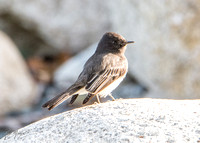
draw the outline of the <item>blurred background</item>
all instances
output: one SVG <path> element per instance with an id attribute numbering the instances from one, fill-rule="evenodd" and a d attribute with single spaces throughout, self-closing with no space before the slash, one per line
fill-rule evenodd
<path id="1" fill-rule="evenodd" d="M 129 63 L 129 71 L 127 77 L 113 93 L 114 98 L 144 98 L 185 99 L 200 99 L 200 2 L 196 0 L 171 0 L 165 1 L 161 0 L 155 1 L 151 0 L 147 1 L 125 0 L 103 0 L 99 1 L 87 0 L 22 0 L 18 1 L 12 0 L 0 0 L 0 110 L 0 138 L 5 135 L 15 130 L 48 116 L 82 106 L 81 103 L 84 97 L 80 97 L 73 105 L 69 105 L 67 101 L 50 112 L 41 108 L 42 104 L 56 95 L 63 91 L 73 83 L 81 71 L 84 63 L 94 52 L 97 44 L 104 33 L 109 31 L 119 33 L 128 40 L 134 40 L 136 44 L 128 45 L 126 53 Z M 95 98 L 88 104 L 94 104 Z M 102 102 L 112 99 L 102 99 Z"/>

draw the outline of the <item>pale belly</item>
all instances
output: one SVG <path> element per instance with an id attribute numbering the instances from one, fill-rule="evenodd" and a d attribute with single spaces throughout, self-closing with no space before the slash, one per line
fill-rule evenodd
<path id="1" fill-rule="evenodd" d="M 98 93 L 98 95 L 102 97 L 106 97 L 108 95 L 121 83 L 125 76 L 123 77 L 122 77 L 118 79 L 105 88 L 105 89 Z"/>

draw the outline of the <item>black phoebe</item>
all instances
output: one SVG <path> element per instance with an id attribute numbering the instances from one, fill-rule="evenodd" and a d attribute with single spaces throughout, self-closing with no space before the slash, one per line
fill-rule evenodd
<path id="1" fill-rule="evenodd" d="M 74 84 L 69 87 L 65 92 L 55 97 L 43 105 L 43 107 L 45 107 L 49 109 L 50 110 L 60 104 L 65 100 L 66 100 L 70 97 L 72 97 L 70 103 L 72 104 L 76 99 L 79 95 L 87 94 L 86 98 L 84 99 L 83 104 L 87 103 L 90 99 L 96 95 L 99 103 L 99 97 L 97 96 L 103 97 L 107 97 L 105 96 L 109 95 L 114 99 L 111 95 L 110 93 L 116 88 L 125 77 L 127 72 L 128 67 L 128 63 L 126 58 L 124 54 L 126 49 L 126 45 L 130 43 L 134 43 L 134 41 L 127 41 L 120 35 L 112 32 L 108 32 L 103 35 L 103 36 L 99 43 L 97 48 L 95 52 L 88 60 L 85 64 L 83 70 Z"/>

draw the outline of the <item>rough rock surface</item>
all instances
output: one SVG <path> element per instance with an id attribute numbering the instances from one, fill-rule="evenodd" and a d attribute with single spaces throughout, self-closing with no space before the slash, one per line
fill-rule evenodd
<path id="1" fill-rule="evenodd" d="M 36 97 L 36 86 L 28 71 L 28 70 L 22 58 L 13 42 L 2 32 L 0 30 L 0 110 L 0 116 L 8 112 L 16 110 L 19 110 L 25 107 L 27 107 L 31 105 Z"/>
<path id="2" fill-rule="evenodd" d="M 199 118 L 200 116 L 199 110 L 200 106 L 200 100 L 168 100 L 146 99 L 129 99 L 127 100 L 121 100 L 83 107 L 46 118 L 14 132 L 4 137 L 0 141 L 1 143 L 7 142 L 11 143 L 16 142 L 46 142 L 50 143 L 57 142 L 71 142 L 69 143 L 90 142 L 145 142 L 143 143 L 151 142 L 155 143 L 166 142 L 170 143 L 179 142 L 200 142 L 200 122 Z"/>

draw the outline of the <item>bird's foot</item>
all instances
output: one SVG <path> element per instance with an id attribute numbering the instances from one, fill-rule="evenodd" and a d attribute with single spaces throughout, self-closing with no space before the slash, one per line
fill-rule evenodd
<path id="1" fill-rule="evenodd" d="M 96 96 L 98 104 L 99 103 L 101 103 L 100 98 L 101 97 L 97 94 Z"/>
<path id="2" fill-rule="evenodd" d="M 117 100 L 112 96 L 113 95 L 111 93 L 107 95 L 110 96 L 112 98 L 112 102 L 113 101 Z"/>

